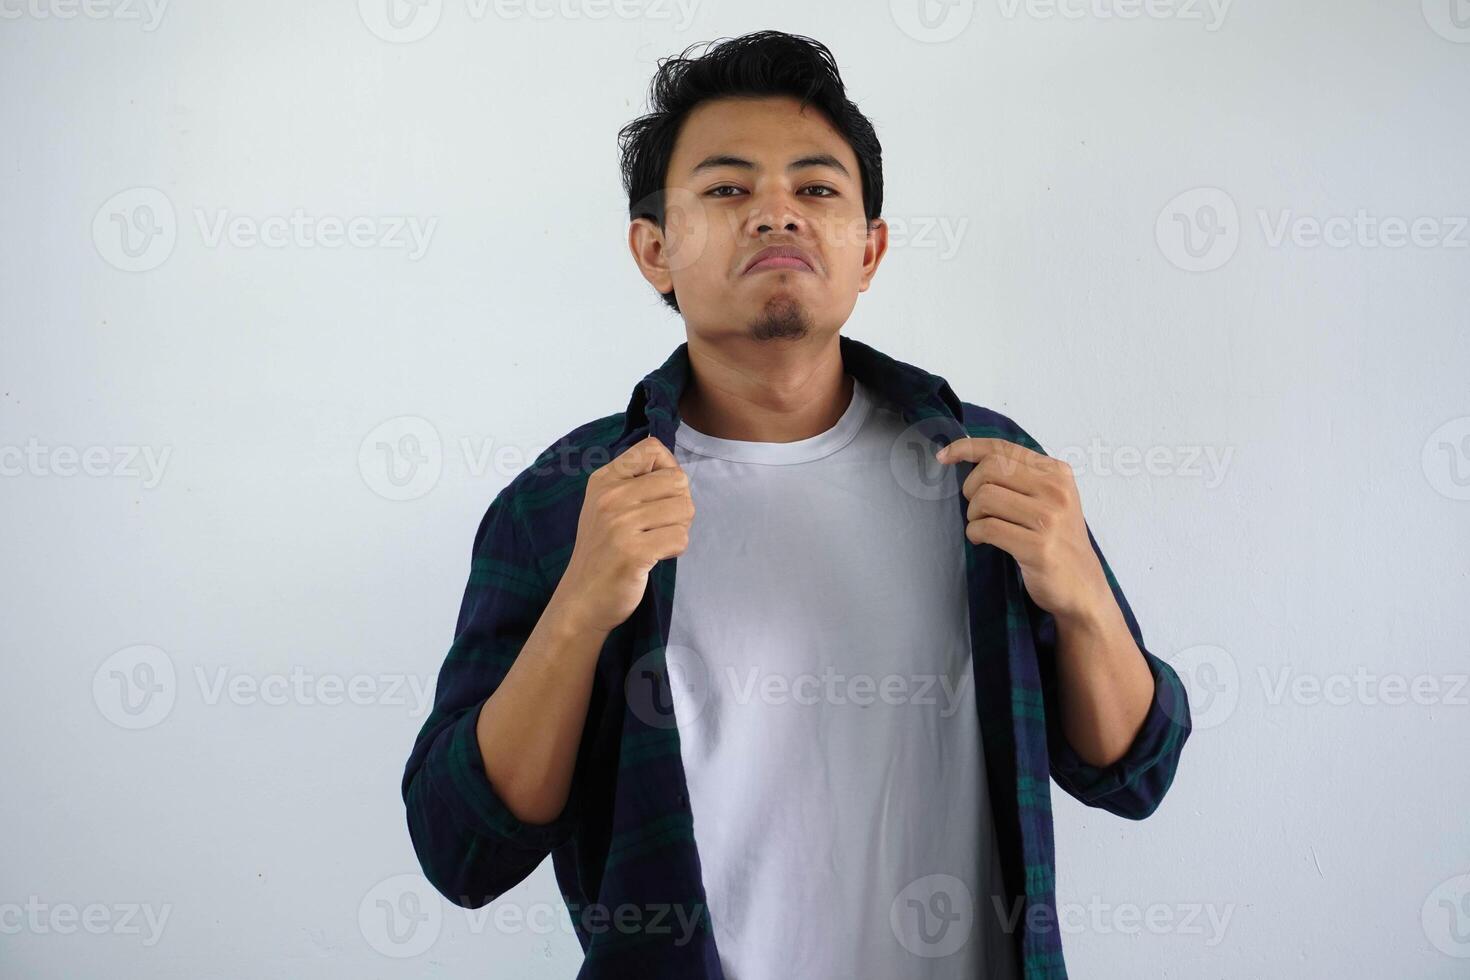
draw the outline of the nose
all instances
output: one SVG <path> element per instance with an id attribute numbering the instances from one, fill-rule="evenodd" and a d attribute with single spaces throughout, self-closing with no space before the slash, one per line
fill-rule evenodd
<path id="1" fill-rule="evenodd" d="M 783 187 L 769 187 L 752 195 L 751 206 L 747 216 L 747 233 L 752 236 L 767 234 L 778 228 L 792 234 L 803 234 L 807 229 L 807 222 L 792 194 Z"/>

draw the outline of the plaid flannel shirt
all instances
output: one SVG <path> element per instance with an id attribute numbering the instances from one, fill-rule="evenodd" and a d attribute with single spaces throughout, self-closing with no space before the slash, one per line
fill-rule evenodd
<path id="1" fill-rule="evenodd" d="M 664 654 L 678 559 L 657 562 L 641 604 L 606 640 L 599 655 L 568 803 L 549 824 L 529 824 L 513 816 L 485 776 L 476 731 L 479 708 L 499 684 L 537 622 L 571 556 L 588 474 L 651 433 L 673 452 L 679 397 L 691 374 L 686 342 L 635 386 L 625 410 L 584 424 L 559 439 L 495 495 L 478 528 L 456 633 L 439 673 L 433 707 L 411 750 L 401 784 L 409 833 L 427 880 L 459 907 L 480 908 L 522 881 L 549 855 L 585 956 L 578 978 L 723 978 L 706 903 Z M 1049 778 L 1081 803 L 1138 821 L 1155 812 L 1172 781 L 1191 723 L 1187 695 L 1173 668 L 1147 650 L 1135 618 L 1089 527 L 1088 534 L 1131 632 L 1152 671 L 1156 690 L 1141 729 L 1123 758 L 1101 769 L 1085 763 L 1069 746 L 1060 728 L 1055 661 L 1056 622 L 1029 598 L 1014 558 L 990 545 L 966 545 L 969 613 L 977 708 L 1004 881 L 1024 980 L 1066 980 L 1054 891 L 1054 847 Z M 959 400 L 944 379 L 840 335 L 844 368 L 898 410 L 930 450 L 964 436 L 1000 437 L 1043 453 L 1040 445 L 1010 419 L 994 411 Z M 955 468 L 956 534 L 963 534 L 967 501 L 957 490 L 974 464 L 959 462 Z"/>

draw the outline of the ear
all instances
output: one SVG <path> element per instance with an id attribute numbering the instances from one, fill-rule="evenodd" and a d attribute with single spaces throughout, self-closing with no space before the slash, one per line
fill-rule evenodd
<path id="1" fill-rule="evenodd" d="M 876 274 L 878 267 L 886 253 L 888 245 L 888 227 L 886 221 L 880 217 L 868 223 L 862 273 L 859 284 L 859 292 L 866 291 L 871 281 Z"/>
<path id="2" fill-rule="evenodd" d="M 673 288 L 672 277 L 664 232 L 649 218 L 640 217 L 631 221 L 628 234 L 629 247 L 643 277 L 660 293 L 669 293 Z"/>

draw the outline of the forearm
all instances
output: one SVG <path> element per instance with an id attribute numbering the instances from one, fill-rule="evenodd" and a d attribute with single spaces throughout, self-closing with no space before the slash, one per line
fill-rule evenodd
<path id="1" fill-rule="evenodd" d="M 476 730 L 486 777 L 509 810 L 521 821 L 534 824 L 548 823 L 562 812 L 569 796 L 575 763 L 587 713 L 597 656 L 608 633 L 583 626 L 564 600 L 555 594 L 498 688 L 485 702 L 478 717 Z"/>
<path id="2" fill-rule="evenodd" d="M 1057 668 L 1064 734 L 1075 753 L 1088 764 L 1102 768 L 1120 759 L 1128 750 L 1143 725 L 1154 696 L 1154 678 L 1116 602 L 1110 596 L 1085 613 L 1057 619 Z"/>

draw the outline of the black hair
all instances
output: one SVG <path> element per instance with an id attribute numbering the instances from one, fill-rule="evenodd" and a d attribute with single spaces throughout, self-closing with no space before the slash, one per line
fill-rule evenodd
<path id="1" fill-rule="evenodd" d="M 718 98 L 790 95 L 799 98 L 803 108 L 814 103 L 851 147 L 857 158 L 865 215 L 869 224 L 880 215 L 883 195 L 881 146 L 871 122 L 847 97 L 836 62 L 827 46 L 811 38 L 769 29 L 711 43 L 715 45 L 698 58 L 687 57 L 696 45 L 688 47 L 680 56 L 660 59 L 649 89 L 649 112 L 624 126 L 618 135 L 623 185 L 628 195 L 630 221 L 645 216 L 664 229 L 663 192 L 676 139 L 686 117 L 698 104 Z M 676 311 L 680 309 L 672 289 L 661 298 Z"/>

